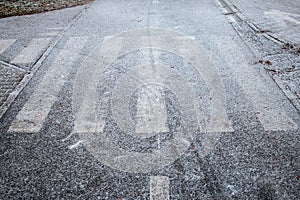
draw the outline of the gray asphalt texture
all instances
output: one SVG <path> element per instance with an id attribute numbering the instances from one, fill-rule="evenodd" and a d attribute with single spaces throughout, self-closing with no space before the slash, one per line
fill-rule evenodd
<path id="1" fill-rule="evenodd" d="M 28 39 L 36 36 L 50 27 L 65 27 L 59 36 L 54 36 L 50 44 L 57 42 L 49 54 L 42 58 L 43 62 L 0 120 L 0 199 L 151 199 L 150 180 L 152 176 L 164 176 L 169 178 L 169 199 L 300 199 L 300 193 L 300 133 L 300 116 L 295 95 L 288 98 L 278 83 L 273 80 L 269 71 L 264 69 L 279 66 L 286 59 L 285 55 L 292 55 L 290 50 L 283 49 L 276 43 L 251 33 L 248 25 L 238 21 L 230 24 L 225 8 L 216 1 L 116 1 L 107 1 L 97 0 L 87 7 L 84 6 L 31 16 L 15 17 L 0 20 L 1 39 L 18 38 L 12 49 L 0 56 L 1 60 L 8 63 Z M 169 165 L 146 172 L 135 173 L 107 165 L 89 148 L 82 143 L 72 149 L 71 146 L 84 138 L 81 134 L 72 134 L 76 120 L 73 102 L 74 89 L 80 68 L 86 66 L 90 54 L 105 40 L 106 36 L 114 36 L 127 31 L 151 27 L 172 30 L 194 38 L 195 43 L 205 52 L 207 60 L 201 60 L 201 64 L 209 68 L 215 67 L 222 80 L 214 80 L 223 83 L 226 99 L 226 115 L 234 132 L 219 131 L 215 141 L 211 143 L 204 142 L 210 133 L 205 131 L 212 115 L 211 100 L 216 97 L 211 95 L 203 72 L 198 72 L 195 66 L 195 60 L 186 61 L 181 55 L 162 49 L 154 49 L 150 51 L 150 59 L 145 56 L 149 52 L 144 49 L 139 49 L 119 55 L 106 68 L 97 81 L 97 115 L 102 117 L 105 122 L 103 131 L 113 145 L 129 152 L 150 153 L 157 150 L 159 145 L 168 145 L 182 129 L 185 121 L 189 122 L 194 119 L 186 119 L 182 107 L 188 102 L 181 102 L 181 97 L 168 87 L 163 87 L 163 94 L 166 108 L 168 132 L 160 132 L 157 136 L 141 139 L 122 129 L 113 114 L 113 90 L 124 75 L 135 67 L 148 62 L 154 66 L 153 55 L 159 55 L 155 62 L 167 66 L 167 70 L 180 74 L 192 89 L 200 105 L 199 113 L 203 113 L 198 130 L 194 127 L 187 127 L 193 133 L 187 133 L 195 136 L 185 152 L 179 154 L 177 159 Z M 18 114 L 26 104 L 60 52 L 70 37 L 87 37 L 87 41 L 65 82 L 40 131 L 36 133 L 10 132 L 9 129 Z M 275 99 L 283 100 L 277 103 L 297 127 L 293 129 L 279 130 L 265 130 L 264 122 L 260 120 L 256 102 L 251 101 L 252 97 L 245 89 L 248 85 L 239 80 L 239 68 L 244 62 L 261 76 L 266 86 Z M 138 88 L 130 97 L 128 108 L 131 120 L 136 124 L 137 104 L 140 90 Z M 277 57 L 272 66 L 267 66 L 258 62 L 259 59 L 272 60 L 266 52 L 280 49 L 282 61 Z M 230 43 L 225 41 L 232 41 L 238 48 L 235 55 L 229 55 L 225 48 L 231 49 Z M 28 66 L 15 66 L 29 72 L 35 64 Z M 130 40 L 124 41 L 122 45 L 133 45 L 135 37 Z M 291 65 L 298 62 L 296 56 L 289 56 Z M 95 133 L 85 133 L 92 135 L 85 138 L 92 144 Z M 130 88 L 129 81 L 136 81 L 131 79 L 123 83 L 125 89 Z M 233 57 L 240 57 L 245 54 L 245 60 L 237 61 Z M 208 152 L 203 151 L 207 145 L 212 149 Z M 100 107 L 106 98 L 108 103 Z M 170 74 L 170 83 L 175 82 Z M 150 160 L 144 165 L 152 165 Z M 295 85 L 293 91 L 300 89 Z M 45 88 L 46 93 L 52 89 Z M 230 63 L 237 63 L 233 67 Z"/>

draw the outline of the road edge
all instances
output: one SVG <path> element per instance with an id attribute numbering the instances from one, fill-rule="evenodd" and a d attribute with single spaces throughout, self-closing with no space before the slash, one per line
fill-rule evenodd
<path id="1" fill-rule="evenodd" d="M 255 32 L 260 33 L 265 39 L 270 40 L 278 45 L 283 46 L 286 44 L 285 42 L 277 38 L 276 38 L 264 31 L 259 29 L 256 25 L 248 20 L 246 20 L 246 18 L 239 9 L 235 6 L 228 0 L 215 0 L 218 5 L 217 6 L 227 17 L 227 18 L 231 24 L 234 29 L 238 34 L 257 60 L 261 59 L 260 58 L 260 52 L 251 46 L 248 42 L 244 40 L 244 35 L 237 28 L 241 22 L 245 23 L 251 30 Z M 268 75 L 291 103 L 295 109 L 299 112 L 300 112 L 300 105 L 299 98 L 293 91 L 285 89 L 284 88 L 283 84 L 269 73 L 268 69 L 264 68 L 265 71 Z M 237 25 L 235 27 L 233 24 Z"/>

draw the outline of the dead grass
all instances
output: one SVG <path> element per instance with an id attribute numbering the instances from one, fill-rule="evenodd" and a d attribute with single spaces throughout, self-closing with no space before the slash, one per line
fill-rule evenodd
<path id="1" fill-rule="evenodd" d="M 17 16 L 31 14 L 38 13 L 55 10 L 71 7 L 73 7 L 79 5 L 84 5 L 94 0 L 0 0 L 0 18 L 2 18 L 12 16 Z"/>

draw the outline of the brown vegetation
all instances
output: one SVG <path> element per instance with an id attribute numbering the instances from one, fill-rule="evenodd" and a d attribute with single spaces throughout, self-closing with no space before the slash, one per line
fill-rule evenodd
<path id="1" fill-rule="evenodd" d="M 55 10 L 71 7 L 79 5 L 83 5 L 92 1 L 94 0 L 0 0 L 0 18 L 12 16 L 16 16 L 30 14 L 38 13 Z"/>

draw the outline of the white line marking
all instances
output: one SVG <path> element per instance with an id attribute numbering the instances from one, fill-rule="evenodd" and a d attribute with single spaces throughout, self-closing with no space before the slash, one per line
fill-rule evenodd
<path id="1" fill-rule="evenodd" d="M 234 131 L 230 124 L 230 122 L 226 114 L 226 109 L 227 105 L 223 81 L 218 72 L 218 70 L 212 62 L 208 59 L 209 57 L 200 47 L 195 47 L 191 44 L 191 40 L 195 40 L 194 38 L 188 37 L 180 37 L 178 44 L 181 44 L 175 47 L 180 53 L 184 58 L 190 61 L 194 61 L 191 63 L 194 65 L 205 81 L 210 91 L 212 97 L 211 104 L 211 118 L 207 128 L 206 129 L 207 132 L 232 132 Z M 193 56 L 197 53 L 197 57 Z"/>
<path id="2" fill-rule="evenodd" d="M 51 37 L 56 36 L 61 33 L 60 31 L 56 31 L 54 32 L 47 32 L 39 34 L 40 36 L 47 37 Z"/>
<path id="3" fill-rule="evenodd" d="M 2 53 L 11 45 L 17 40 L 15 39 L 8 39 L 6 40 L 0 40 L 0 55 Z"/>
<path id="4" fill-rule="evenodd" d="M 136 129 L 136 133 L 142 138 L 149 137 L 161 132 L 168 132 L 169 130 L 166 124 L 167 122 L 167 115 L 164 98 L 163 91 L 162 89 L 152 85 L 148 85 L 142 88 L 141 88 L 140 92 L 138 96 L 137 110 L 137 114 L 136 118 L 137 120 Z"/>
<path id="5" fill-rule="evenodd" d="M 162 87 L 158 85 L 141 85 L 139 89 L 137 107 L 137 111 L 135 132 L 139 137 L 144 138 L 149 137 L 155 135 L 160 132 L 168 132 L 169 130 L 167 123 L 167 114 L 165 104 L 164 96 Z M 160 51 L 154 51 L 151 49 L 144 49 L 144 56 L 143 63 L 151 65 L 152 64 L 158 64 L 161 53 Z M 152 67 L 153 68 L 145 68 L 141 73 L 151 74 L 154 76 L 159 76 L 156 69 Z M 146 38 L 141 38 L 143 43 L 146 43 Z M 159 43 L 159 38 L 157 38 L 156 42 Z M 145 80 L 140 80 L 141 84 Z M 153 78 L 153 84 L 155 81 Z"/>
<path id="6" fill-rule="evenodd" d="M 127 51 L 142 48 L 148 47 L 161 49 L 176 53 L 183 57 L 188 61 L 192 61 L 192 63 L 198 71 L 202 76 L 208 86 L 210 93 L 212 97 L 211 104 L 211 117 L 210 122 L 207 127 L 205 131 L 210 133 L 215 132 L 232 132 L 234 131 L 226 114 L 226 108 L 227 108 L 225 92 L 223 83 L 217 69 L 212 62 L 208 59 L 209 57 L 202 49 L 195 45 L 195 37 L 191 36 L 179 36 L 166 35 L 162 34 L 156 35 L 154 27 L 154 35 L 147 37 L 142 36 L 138 43 L 133 43 L 126 49 Z M 154 55 L 154 63 L 156 61 Z M 173 40 L 169 39 L 173 37 Z"/>
<path id="7" fill-rule="evenodd" d="M 98 131 L 102 132 L 105 122 L 101 119 L 96 119 L 96 106 L 97 102 L 96 98 L 96 94 L 98 79 L 108 63 L 116 56 L 122 47 L 123 38 L 113 39 L 115 40 L 110 40 L 111 37 L 105 37 L 104 40 L 105 42 L 99 51 L 95 50 L 96 52 L 91 53 L 92 58 L 87 59 L 84 67 L 81 67 L 77 73 L 76 82 L 74 87 L 73 110 L 75 114 L 75 119 L 73 133 L 82 133 Z"/>
<path id="8" fill-rule="evenodd" d="M 299 25 L 300 24 L 300 20 L 295 19 L 300 17 L 300 15 L 296 14 L 289 13 L 278 11 L 280 10 L 274 10 L 265 12 L 264 11 L 264 15 L 269 18 L 269 17 L 273 18 L 276 22 L 282 25 L 286 26 L 286 22 L 284 21 L 288 21 L 295 24 Z"/>
<path id="9" fill-rule="evenodd" d="M 170 199 L 169 188 L 170 182 L 168 177 L 164 176 L 151 176 L 150 179 L 150 200 L 168 200 Z"/>
<path id="10" fill-rule="evenodd" d="M 214 150 L 220 136 L 220 133 L 214 132 L 209 133 L 210 135 L 210 137 L 206 137 L 201 140 L 202 145 L 201 148 L 201 154 L 200 152 L 199 157 L 204 159 L 208 153 L 213 151 Z"/>
<path id="11" fill-rule="evenodd" d="M 223 38 L 218 38 L 218 46 L 222 51 L 228 66 L 232 71 L 238 83 L 242 88 L 247 98 L 251 101 L 256 113 L 256 115 L 262 124 L 262 125 L 266 131 L 287 130 L 296 129 L 297 125 L 293 121 L 286 113 L 283 109 L 281 103 L 286 101 L 285 97 L 281 95 L 280 91 L 275 91 L 271 88 L 275 87 L 270 80 L 263 76 L 264 74 L 248 64 L 247 65 L 248 61 L 244 55 L 239 50 L 240 47 L 230 38 L 226 37 L 221 37 Z"/>
<path id="12" fill-rule="evenodd" d="M 181 109 L 182 118 L 180 131 L 174 134 L 172 140 L 162 146 L 158 144 L 158 149 L 150 153 L 127 152 L 117 147 L 109 142 L 105 143 L 106 138 L 106 134 L 97 133 L 96 136 L 100 138 L 93 139 L 94 136 L 83 138 L 90 141 L 91 145 L 87 148 L 95 153 L 94 155 L 110 166 L 114 168 L 121 167 L 123 171 L 140 172 L 145 172 L 153 169 L 153 170 L 173 163 L 180 155 L 184 154 L 190 145 L 194 137 L 193 135 L 197 129 L 197 117 L 195 113 L 194 99 L 195 99 L 193 92 L 189 86 L 182 77 L 169 67 L 161 65 L 157 66 L 151 65 L 149 66 L 137 66 L 126 72 L 117 82 L 112 92 L 111 107 L 112 114 L 119 128 L 130 134 L 135 133 L 135 123 L 131 118 L 128 106 L 130 103 L 131 95 L 143 84 L 151 85 L 154 83 L 160 85 L 166 86 L 169 90 L 173 92 L 178 99 L 178 102 L 182 102 L 180 111 Z M 117 160 L 116 157 L 122 156 L 127 155 L 127 158 Z M 154 69 L 149 77 L 149 70 L 144 69 Z M 158 72 L 156 76 L 152 76 L 155 70 Z M 101 141 L 101 145 L 97 145 L 97 141 Z M 143 79 L 143 83 L 139 82 Z M 167 80 L 169 82 L 163 82 Z"/>
<path id="13" fill-rule="evenodd" d="M 51 28 L 47 28 L 47 30 L 60 30 L 60 31 L 64 29 L 64 27 L 49 27 Z"/>
<path id="14" fill-rule="evenodd" d="M 51 40 L 51 38 L 35 38 L 14 58 L 10 63 L 19 64 L 31 63 L 35 61 L 42 52 L 49 44 Z"/>
<path id="15" fill-rule="evenodd" d="M 170 30 L 155 28 L 149 28 L 147 29 L 137 29 L 122 33 L 110 38 L 103 44 L 98 46 L 91 52 L 83 66 L 78 71 L 73 94 L 73 103 L 72 107 L 75 115 L 74 129 L 73 132 L 78 132 L 81 138 L 86 141 L 85 146 L 96 158 L 104 164 L 116 169 L 123 171 L 137 173 L 145 173 L 159 169 L 172 163 L 181 155 L 185 153 L 189 146 L 198 128 L 205 131 L 205 127 L 198 123 L 201 118 L 195 111 L 196 97 L 190 97 L 195 95 L 184 78 L 168 67 L 161 65 L 157 66 L 160 70 L 165 70 L 165 72 L 160 74 L 162 80 L 152 76 L 149 80 L 149 75 L 138 72 L 140 68 L 149 67 L 149 65 L 143 65 L 135 66 L 119 78 L 111 92 L 111 96 L 104 95 L 103 98 L 99 97 L 97 91 L 101 75 L 117 55 L 122 55 L 132 51 L 139 49 L 151 48 L 169 51 L 181 56 L 197 69 L 202 76 L 207 85 L 211 95 L 212 117 L 208 129 L 212 132 L 222 132 L 233 131 L 229 123 L 226 113 L 226 97 L 222 77 L 218 74 L 218 70 L 214 64 L 209 61 L 210 59 L 205 51 L 194 42 L 191 38 Z M 97 131 L 98 127 L 103 127 L 109 106 L 111 106 L 112 115 L 116 121 L 119 128 L 129 134 L 135 132 L 135 124 L 130 115 L 128 107 L 131 96 L 140 85 L 140 79 L 136 77 L 143 77 L 143 83 L 147 84 L 160 83 L 165 80 L 161 85 L 167 85 L 170 90 L 174 92 L 180 103 L 182 116 L 188 116 L 182 119 L 183 124 L 172 140 L 156 150 L 149 153 L 143 153 L 127 151 L 111 143 L 104 130 Z M 213 136 L 217 140 L 219 134 L 213 134 L 209 133 L 204 136 L 210 138 Z M 142 42 L 140 38 L 149 36 L 147 41 Z M 85 128 L 85 122 L 89 122 L 91 128 Z M 88 102 L 88 106 L 84 106 L 84 99 Z M 207 154 L 210 148 L 208 148 L 202 153 Z"/>
<path id="16" fill-rule="evenodd" d="M 43 123 L 47 116 L 53 104 L 54 104 L 58 97 L 59 92 L 63 86 L 70 72 L 87 40 L 87 38 L 70 38 L 62 50 L 56 58 L 45 75 L 43 79 L 31 96 L 17 116 L 15 120 L 12 124 L 9 130 L 11 132 L 30 132 L 34 133 L 39 132 L 43 125 Z"/>
<path id="17" fill-rule="evenodd" d="M 149 16 L 152 16 L 148 18 L 149 21 L 148 22 L 150 27 L 159 27 L 160 23 L 161 14 L 160 10 L 159 1 L 153 1 L 152 4 L 153 2 L 151 10 L 151 15 Z"/>
<path id="18" fill-rule="evenodd" d="M 50 37 L 59 35 L 63 30 L 63 27 L 55 27 L 51 28 L 47 28 L 46 32 L 41 33 L 38 35 L 45 37 Z"/>
<path id="19" fill-rule="evenodd" d="M 68 149 L 72 150 L 73 149 L 79 146 L 83 141 L 81 140 L 72 145 L 68 146 Z"/>
<path id="20" fill-rule="evenodd" d="M 230 125 L 230 123 L 226 114 L 226 98 L 223 84 L 215 66 L 207 59 L 208 57 L 202 49 L 194 45 L 193 37 L 186 36 L 176 37 L 176 41 L 174 46 L 174 40 L 170 41 L 171 35 L 155 35 L 156 28 L 150 37 L 146 37 L 144 35 L 138 36 L 142 39 L 137 39 L 139 37 L 129 38 L 133 40 L 126 49 L 122 49 L 122 43 L 123 37 L 121 36 L 111 38 L 107 36 L 104 41 L 105 46 L 93 53 L 90 57 L 94 57 L 87 60 L 87 65 L 89 69 L 82 67 L 78 73 L 83 75 L 78 76 L 78 80 L 76 83 L 75 90 L 78 94 L 74 94 L 74 96 L 82 96 L 74 98 L 74 105 L 78 106 L 72 110 L 77 111 L 79 110 L 78 105 L 84 105 L 77 101 L 82 101 L 82 99 L 89 99 L 89 104 L 88 108 L 82 110 L 77 113 L 76 118 L 74 132 L 85 132 L 94 131 L 96 126 L 95 113 L 96 104 L 95 99 L 96 87 L 92 80 L 98 80 L 98 78 L 105 68 L 107 64 L 109 64 L 117 54 L 124 54 L 127 52 L 142 48 L 150 47 L 168 50 L 172 52 L 178 53 L 188 60 L 193 61 L 192 63 L 203 77 L 209 88 L 212 97 L 212 116 L 209 124 L 206 130 L 208 132 L 232 132 L 234 131 Z M 87 129 L 84 126 L 85 122 L 93 123 L 94 125 Z M 87 79 L 91 80 L 87 84 Z M 90 119 L 87 121 L 82 118 Z M 128 36 L 126 32 L 124 36 Z"/>

